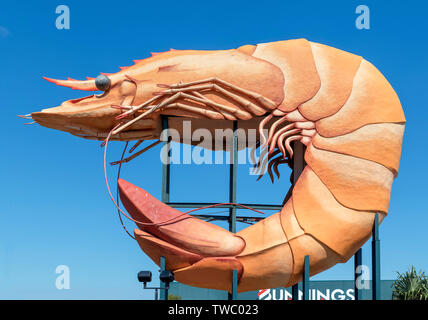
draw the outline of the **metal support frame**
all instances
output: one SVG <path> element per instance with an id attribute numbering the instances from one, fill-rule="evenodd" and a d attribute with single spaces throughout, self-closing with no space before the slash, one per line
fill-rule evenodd
<path id="1" fill-rule="evenodd" d="M 372 249 L 372 299 L 376 300 L 380 299 L 380 251 L 379 226 L 379 217 L 376 213 L 373 230 Z M 162 201 L 174 208 L 197 208 L 211 205 L 216 203 L 170 202 L 170 163 L 164 159 L 162 166 Z M 233 121 L 233 135 L 229 176 L 229 203 L 236 203 L 237 197 L 237 162 L 238 144 L 237 137 L 238 121 Z M 196 217 L 203 219 L 228 221 L 230 231 L 236 233 L 236 222 L 256 222 L 265 218 L 237 216 L 237 209 L 241 208 L 233 204 L 229 205 L 219 205 L 218 208 L 229 208 L 229 216 L 211 215 L 193 215 Z M 303 170 L 305 165 L 304 155 L 305 147 L 301 142 L 294 142 L 294 148 L 293 171 L 293 187 Z M 310 256 L 305 256 L 303 275 L 303 300 L 309 299 L 309 279 L 310 275 L 309 260 Z M 359 275 L 356 271 L 358 266 L 362 265 L 362 249 L 359 249 L 355 255 L 355 300 L 361 300 L 361 290 L 357 288 L 357 279 Z M 230 301 L 237 299 L 237 291 L 238 275 L 237 270 L 233 270 L 232 275 L 232 293 L 227 294 Z M 279 205 L 253 204 L 243 204 L 248 207 L 261 210 L 281 210 L 283 206 Z M 165 152 L 164 156 L 169 158 L 171 154 L 170 139 L 165 139 L 163 143 Z M 298 283 L 292 286 L 292 300 L 299 300 Z M 162 130 L 168 129 L 168 116 L 162 116 Z M 161 290 L 161 299 L 167 299 L 168 295 L 167 290 Z M 162 256 L 161 259 L 161 271 L 165 269 L 165 260 Z M 164 264 L 162 269 L 162 260 Z M 161 284 L 161 287 L 166 284 Z"/>
<path id="2" fill-rule="evenodd" d="M 354 258 L 354 292 L 355 300 L 361 300 L 362 298 L 362 290 L 359 288 L 358 283 L 358 278 L 360 275 L 360 267 L 362 264 L 362 248 L 361 248 L 355 253 Z"/>
<path id="3" fill-rule="evenodd" d="M 229 181 L 229 203 L 237 203 L 237 166 L 238 144 L 238 138 L 237 133 L 238 125 L 238 121 L 233 121 L 233 139 L 230 152 Z M 265 218 L 263 217 L 255 217 L 237 216 L 237 209 L 243 209 L 240 207 L 233 204 L 218 205 L 217 208 L 229 208 L 229 215 L 209 215 L 205 214 L 197 215 L 192 215 L 195 217 L 212 221 L 213 220 L 219 220 L 228 221 L 229 231 L 236 233 L 236 222 L 256 222 Z M 170 164 L 164 157 L 162 165 L 162 202 L 163 202 L 174 208 L 194 208 L 203 207 L 215 204 L 215 203 L 176 202 L 170 202 Z M 232 270 L 232 293 L 228 293 L 228 299 L 233 300 L 237 299 L 238 276 L 238 270 Z M 250 208 L 261 210 L 281 210 L 283 205 L 258 204 L 242 204 Z M 164 152 L 163 156 L 169 158 L 171 154 L 170 140 L 168 140 L 164 136 Z M 168 129 L 168 116 L 162 116 L 162 130 Z M 165 290 L 160 291 L 164 292 Z"/>
<path id="4" fill-rule="evenodd" d="M 155 291 L 154 296 L 154 300 L 158 300 L 158 290 L 160 289 L 156 288 L 154 289 Z"/>
<path id="5" fill-rule="evenodd" d="M 379 215 L 375 214 L 374 224 L 372 234 L 372 300 L 380 300 L 380 250 L 379 227 Z"/>
<path id="6" fill-rule="evenodd" d="M 380 249 L 379 226 L 379 214 L 375 214 L 373 227 L 372 232 L 372 244 L 371 248 L 372 250 L 371 254 L 372 262 L 372 300 L 381 300 L 381 294 L 380 285 L 381 281 L 380 266 Z M 361 275 L 361 268 L 359 268 L 362 264 L 362 247 L 354 254 L 354 283 L 355 281 L 354 290 L 355 300 L 362 300 L 362 289 L 358 288 L 358 279 Z"/>
<path id="7" fill-rule="evenodd" d="M 167 136 L 164 137 L 163 148 L 166 154 L 163 154 L 162 165 L 162 202 L 169 202 L 170 186 L 170 163 L 169 158 L 170 160 L 171 147 L 170 142 Z M 161 287 L 160 294 L 160 300 L 168 300 L 168 290 L 165 289 L 165 284 L 161 282 L 160 287 Z M 160 264 L 161 272 L 166 270 L 166 262 L 163 256 L 160 259 Z M 168 120 L 166 117 L 162 117 L 161 122 L 162 120 L 162 125 L 163 129 L 168 129 Z"/>
<path id="8" fill-rule="evenodd" d="M 304 263 L 303 282 L 303 300 L 309 300 L 309 284 L 310 270 L 310 266 L 309 255 L 306 255 L 304 259 Z"/>
<path id="9" fill-rule="evenodd" d="M 164 141 L 163 142 L 163 149 L 166 153 L 162 155 L 164 157 L 162 161 L 162 202 L 167 203 L 169 202 L 170 188 L 170 161 L 169 161 L 171 153 L 171 146 L 168 137 L 163 137 Z M 166 117 L 162 117 L 162 126 L 163 130 L 168 129 L 168 118 Z"/>
<path id="10" fill-rule="evenodd" d="M 229 203 L 236 203 L 237 199 L 237 156 L 238 150 L 237 131 L 238 125 L 237 121 L 233 121 L 233 134 L 232 149 L 230 150 L 229 181 Z M 229 231 L 236 233 L 236 206 L 232 206 L 234 207 L 229 208 Z"/>
<path id="11" fill-rule="evenodd" d="M 230 300 L 237 300 L 237 296 L 238 282 L 238 270 L 233 270 L 232 273 L 232 291 L 231 295 Z"/>
<path id="12" fill-rule="evenodd" d="M 185 202 L 170 202 L 170 174 L 171 170 L 170 163 L 164 159 L 162 165 L 162 202 L 174 208 L 196 208 L 208 206 L 216 204 L 217 203 Z M 238 127 L 238 121 L 233 121 L 233 135 L 232 148 L 230 157 L 229 184 L 229 203 L 236 203 L 237 197 L 237 165 L 238 143 L 237 131 Z M 242 209 L 241 207 L 234 204 L 225 204 L 216 206 L 216 208 L 229 208 L 229 215 L 192 215 L 201 219 L 227 220 L 229 223 L 229 230 L 232 232 L 236 232 L 236 222 L 238 221 L 242 222 L 246 221 L 251 222 L 256 222 L 265 218 L 255 217 L 236 216 L 237 209 Z M 244 205 L 247 207 L 259 210 L 281 210 L 283 206 L 281 205 L 263 204 L 251 204 L 245 203 Z M 171 147 L 168 145 L 171 141 L 164 138 L 163 147 L 165 152 L 163 156 L 167 157 L 171 157 Z M 168 116 L 162 116 L 162 130 L 168 129 Z"/>
<path id="13" fill-rule="evenodd" d="M 238 150 L 237 131 L 238 126 L 237 121 L 233 121 L 233 131 L 232 144 L 230 152 L 229 178 L 229 203 L 236 203 L 237 199 L 237 154 Z M 237 298 L 238 275 L 237 270 L 232 270 L 232 293 L 228 293 L 228 300 L 236 300 Z M 228 219 L 230 232 L 236 233 L 236 220 L 237 222 L 236 213 L 236 206 L 229 207 L 229 215 Z"/>
<path id="14" fill-rule="evenodd" d="M 375 214 L 374 224 L 372 232 L 372 300 L 379 300 L 381 296 L 380 293 L 380 250 L 379 227 L 379 215 Z M 297 181 L 305 166 L 304 155 L 305 148 L 303 144 L 299 143 L 295 143 L 294 148 L 293 171 L 293 187 Z M 362 249 L 360 248 L 356 253 L 354 257 L 354 263 L 355 267 L 354 272 L 354 279 L 355 283 L 354 288 L 355 300 L 362 300 L 362 290 L 357 287 L 357 280 L 360 275 L 357 271 L 362 264 Z M 309 256 L 305 256 L 303 275 L 303 300 L 309 300 L 309 276 L 310 272 L 309 267 Z M 299 295 L 298 284 L 292 285 L 292 300 L 299 300 Z"/>
<path id="15" fill-rule="evenodd" d="M 294 144 L 293 170 L 293 183 L 292 188 L 293 188 L 299 177 L 303 171 L 303 170 L 305 166 L 304 154 L 305 150 L 305 146 L 301 143 L 296 141 Z M 298 283 L 292 286 L 292 300 L 299 300 L 299 296 Z M 307 281 L 306 283 L 306 279 L 304 276 L 304 281 L 305 281 L 304 285 L 308 288 L 309 276 L 308 276 Z M 307 264 L 308 271 L 308 275 L 309 275 L 309 256 L 308 259 L 308 266 Z M 305 262 L 304 271 L 306 270 L 306 256 L 305 258 Z"/>
<path id="16" fill-rule="evenodd" d="M 161 281 L 160 284 L 160 300 L 167 300 L 168 298 L 168 291 L 165 283 Z M 160 259 L 160 272 L 165 271 L 166 269 L 166 261 L 165 257 L 161 256 Z"/>

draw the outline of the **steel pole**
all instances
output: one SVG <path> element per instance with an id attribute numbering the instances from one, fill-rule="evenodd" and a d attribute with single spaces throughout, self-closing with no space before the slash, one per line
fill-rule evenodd
<path id="1" fill-rule="evenodd" d="M 169 159 L 170 153 L 170 144 L 168 136 L 164 130 L 168 129 L 168 117 L 162 117 L 162 130 L 164 135 L 163 138 L 163 145 L 162 166 L 162 200 L 164 203 L 169 202 L 170 184 L 170 163 Z M 167 300 L 167 291 L 165 288 L 165 283 L 160 282 L 160 300 Z M 165 259 L 162 255 L 160 258 L 160 272 L 166 270 L 166 263 Z"/>
<path id="2" fill-rule="evenodd" d="M 170 163 L 169 158 L 171 154 L 171 146 L 169 138 L 164 130 L 168 129 L 168 117 L 162 117 L 162 131 L 164 132 L 163 141 L 162 167 L 162 202 L 166 203 L 169 202 L 170 188 Z"/>
<path id="3" fill-rule="evenodd" d="M 232 273 L 232 289 L 231 300 L 237 300 L 237 296 L 238 282 L 238 270 L 233 270 Z"/>
<path id="4" fill-rule="evenodd" d="M 237 154 L 238 150 L 237 139 L 237 129 L 238 125 L 237 121 L 233 121 L 233 132 L 232 143 L 230 153 L 229 178 L 229 203 L 236 203 L 237 199 Z M 236 231 L 236 206 L 232 206 L 229 210 L 229 231 L 235 233 Z M 233 291 L 232 294 L 228 293 L 228 300 L 235 300 Z M 232 280 L 232 289 L 234 285 L 234 277 Z M 233 277 L 235 274 L 235 269 L 233 272 Z M 236 281 L 236 287 L 237 285 L 237 279 Z"/>
<path id="5" fill-rule="evenodd" d="M 160 284 L 160 300 L 167 300 L 168 294 L 165 283 L 161 281 Z M 161 272 L 166 270 L 166 261 L 165 257 L 161 256 L 160 259 L 160 272 Z"/>
<path id="6" fill-rule="evenodd" d="M 303 170 L 305 165 L 304 154 L 305 150 L 305 146 L 300 142 L 296 141 L 294 144 L 293 149 L 294 153 L 293 164 L 293 183 L 292 187 L 293 189 L 297 181 Z M 298 288 L 298 284 L 296 284 L 292 286 L 292 299 L 295 300 L 299 300 Z"/>
<path id="7" fill-rule="evenodd" d="M 358 285 L 358 279 L 361 275 L 361 271 L 362 259 L 362 248 L 361 248 L 355 253 L 354 258 L 354 290 L 355 300 L 361 300 L 362 296 L 362 292 Z"/>
<path id="8" fill-rule="evenodd" d="M 236 203 L 237 199 L 237 155 L 238 151 L 237 130 L 238 125 L 237 121 L 233 121 L 233 133 L 232 148 L 230 152 L 230 156 L 229 177 L 229 203 Z M 232 206 L 229 210 L 229 231 L 236 233 L 236 206 Z"/>
<path id="9" fill-rule="evenodd" d="M 379 227 L 379 215 L 375 213 L 374 225 L 372 235 L 372 300 L 380 300 L 380 250 Z"/>
<path id="10" fill-rule="evenodd" d="M 303 283 L 303 300 L 309 300 L 309 286 L 310 268 L 310 264 L 309 255 L 306 255 L 304 259 L 304 264 Z"/>

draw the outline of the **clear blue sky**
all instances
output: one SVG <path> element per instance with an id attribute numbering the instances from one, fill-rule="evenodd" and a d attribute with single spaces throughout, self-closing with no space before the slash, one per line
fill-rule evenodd
<path id="1" fill-rule="evenodd" d="M 146 268 L 156 273 L 156 267 L 121 229 L 115 209 L 109 199 L 104 182 L 102 162 L 103 152 L 98 142 L 82 140 L 70 135 L 38 126 L 23 126 L 24 121 L 15 116 L 57 105 L 67 99 L 81 97 L 84 93 L 56 86 L 42 80 L 42 76 L 82 78 L 97 75 L 101 72 L 115 72 L 135 59 L 147 57 L 150 51 L 164 51 L 170 49 L 228 49 L 244 45 L 302 37 L 361 55 L 378 67 L 390 82 L 400 97 L 407 120 L 399 175 L 393 186 L 389 215 L 381 227 L 382 279 L 393 279 L 396 271 L 405 271 L 411 264 L 428 272 L 427 237 L 428 216 L 426 189 L 428 175 L 425 164 L 428 154 L 426 147 L 426 120 L 428 116 L 428 76 L 427 5 L 419 1 L 192 1 L 106 1 L 95 3 L 88 1 L 19 1 L 2 3 L 0 13 L 0 96 L 2 129 L 0 166 L 1 170 L 0 279 L 0 298 L 25 298 L 132 299 L 151 298 L 154 294 L 141 290 L 136 281 L 136 272 Z M 173 167 L 172 201 L 227 201 L 227 166 L 192 166 Z M 283 168 L 284 179 L 272 186 L 267 178 L 256 184 L 254 176 L 246 176 L 247 166 L 240 166 L 239 202 L 279 203 L 288 189 L 288 170 Z M 123 167 L 123 177 L 147 190 L 159 199 L 161 191 L 161 166 L 157 149 Z M 353 260 L 314 277 L 314 279 L 351 279 L 353 274 Z M 62 264 L 70 266 L 72 289 L 59 291 L 55 287 L 55 267 Z M 371 30 L 358 30 L 355 26 L 355 8 L 360 4 L 367 4 L 371 11 Z M 71 30 L 55 29 L 55 7 L 60 4 L 68 5 L 71 12 Z M 111 159 L 116 160 L 120 156 L 121 144 L 111 146 Z M 364 246 L 364 262 L 370 263 L 369 244 Z M 116 173 L 110 170 L 112 181 Z"/>

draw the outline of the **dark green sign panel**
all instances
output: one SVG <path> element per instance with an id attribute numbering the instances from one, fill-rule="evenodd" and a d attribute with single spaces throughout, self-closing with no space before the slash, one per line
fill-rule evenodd
<path id="1" fill-rule="evenodd" d="M 309 300 L 354 300 L 354 281 L 350 280 L 336 281 L 310 281 L 309 286 Z M 206 289 L 193 287 L 176 282 L 171 284 L 169 292 L 171 298 L 187 300 L 226 300 L 228 297 L 227 292 L 218 290 Z M 238 294 L 238 300 L 291 300 L 291 288 L 276 288 L 247 292 Z M 382 300 L 392 300 L 392 280 L 382 280 L 380 286 Z M 372 285 L 371 281 L 366 281 L 362 290 L 362 300 L 371 300 L 371 289 Z M 301 284 L 299 284 L 299 295 L 301 300 L 303 294 Z"/>

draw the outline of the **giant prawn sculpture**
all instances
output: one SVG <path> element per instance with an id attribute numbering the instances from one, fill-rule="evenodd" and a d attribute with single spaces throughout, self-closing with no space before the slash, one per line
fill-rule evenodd
<path id="1" fill-rule="evenodd" d="M 307 163 L 281 211 L 235 234 L 214 225 L 178 211 L 159 201 L 143 190 L 124 180 L 118 180 L 119 193 L 123 204 L 139 228 L 133 232 L 141 248 L 157 265 L 165 255 L 168 269 L 174 271 L 176 280 L 189 285 L 231 291 L 232 269 L 238 270 L 239 292 L 296 284 L 302 277 L 304 256 L 309 255 L 311 276 L 350 258 L 370 237 L 375 215 L 379 214 L 381 220 L 387 215 L 392 182 L 398 171 L 405 120 L 399 99 L 389 83 L 373 65 L 356 55 L 303 39 L 292 40 L 243 46 L 236 49 L 215 51 L 175 50 L 155 54 L 117 72 L 82 81 L 45 79 L 59 85 L 81 90 L 95 91 L 102 90 L 103 94 L 66 101 L 58 107 L 46 109 L 26 116 L 43 126 L 67 132 L 86 139 L 127 141 L 159 139 L 161 130 L 160 115 L 172 115 L 191 120 L 211 128 L 221 127 L 235 120 L 245 123 L 247 128 L 258 129 L 259 146 L 268 149 L 269 170 L 293 158 L 293 141 L 306 145 L 304 158 Z"/>

